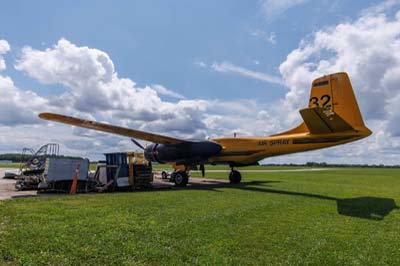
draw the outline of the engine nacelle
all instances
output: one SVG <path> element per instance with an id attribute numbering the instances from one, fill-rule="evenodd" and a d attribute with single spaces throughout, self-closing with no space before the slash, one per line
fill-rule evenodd
<path id="1" fill-rule="evenodd" d="M 146 147 L 144 152 L 145 158 L 149 161 L 162 163 L 173 162 L 189 162 L 205 160 L 210 157 L 218 154 L 221 152 L 222 148 L 220 144 L 212 141 L 199 141 L 195 142 L 186 142 L 178 144 L 152 144 Z"/>

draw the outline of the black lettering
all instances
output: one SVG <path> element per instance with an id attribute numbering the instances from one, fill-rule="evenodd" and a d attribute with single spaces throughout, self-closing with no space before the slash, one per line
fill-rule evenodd
<path id="1" fill-rule="evenodd" d="M 319 100 L 317 97 L 311 97 L 309 103 L 310 101 L 311 107 L 317 106 L 315 107 L 319 107 L 321 106 L 319 101 L 323 102 L 322 103 L 322 107 L 327 108 L 331 108 L 331 103 L 330 105 L 331 100 L 331 96 L 327 94 L 324 95 L 323 94 Z"/>
<path id="2" fill-rule="evenodd" d="M 331 101 L 331 96 L 329 95 L 324 95 L 321 97 L 321 101 L 325 99 L 326 99 L 324 103 L 321 105 L 326 108 L 330 108 L 332 106 L 327 104 Z"/>
<path id="3" fill-rule="evenodd" d="M 269 142 L 270 146 L 281 145 L 285 145 L 289 144 L 289 139 L 281 139 L 277 140 L 272 140 Z"/>
<path id="4" fill-rule="evenodd" d="M 310 103 L 315 106 L 318 107 L 319 107 L 318 97 L 317 99 L 317 97 L 313 97 L 311 98 L 310 99 Z"/>
<path id="5" fill-rule="evenodd" d="M 260 146 L 266 146 L 267 145 L 267 141 L 259 141 L 258 144 Z"/>

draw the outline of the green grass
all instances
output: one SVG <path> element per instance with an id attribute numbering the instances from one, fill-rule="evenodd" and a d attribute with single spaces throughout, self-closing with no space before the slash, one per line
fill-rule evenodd
<path id="1" fill-rule="evenodd" d="M 20 163 L 7 163 L 3 164 L 4 163 L 0 164 L 0 168 L 12 168 L 19 169 L 20 165 Z"/>
<path id="2" fill-rule="evenodd" d="M 97 194 L 70 196 L 64 195 L 39 198 L 20 198 L 0 202 L 0 265 L 400 265 L 400 209 L 395 205 L 400 203 L 400 169 L 337 169 L 319 172 L 243 173 L 243 184 L 234 186 L 217 186 L 200 189 L 187 189 L 129 193 Z M 210 177 L 222 177 L 228 173 L 209 173 Z"/>

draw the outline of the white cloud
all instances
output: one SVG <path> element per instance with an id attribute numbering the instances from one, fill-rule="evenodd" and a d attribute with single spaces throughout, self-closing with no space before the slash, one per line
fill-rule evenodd
<path id="1" fill-rule="evenodd" d="M 80 88 L 85 87 L 89 89 L 95 83 L 107 83 L 112 81 L 113 75 L 115 75 L 113 63 L 107 54 L 99 50 L 86 47 L 79 47 L 64 39 L 60 39 L 57 44 L 52 48 L 48 48 L 43 51 L 34 49 L 28 46 L 23 48 L 21 57 L 16 65 L 16 69 L 27 72 L 26 73 L 31 77 L 45 84 L 52 84 L 59 83 L 71 88 Z"/>
<path id="2" fill-rule="evenodd" d="M 254 71 L 241 67 L 235 65 L 228 62 L 224 62 L 220 63 L 214 62 L 211 67 L 214 71 L 225 73 L 232 73 L 251 78 L 270 83 L 278 84 L 282 84 L 280 77 L 270 75 L 265 73 Z"/>
<path id="3" fill-rule="evenodd" d="M 0 153 L 13 152 L 20 152 L 23 147 L 29 147 L 36 150 L 42 145 L 46 143 L 52 142 L 60 144 L 60 152 L 65 155 L 70 155 L 88 157 L 94 159 L 103 159 L 103 152 L 124 151 L 133 150 L 134 146 L 130 142 L 129 138 L 123 138 L 108 134 L 96 134 L 89 137 L 84 136 L 74 135 L 74 129 L 70 126 L 58 124 L 44 124 L 34 125 L 22 124 L 10 126 L 0 126 Z"/>
<path id="4" fill-rule="evenodd" d="M 40 123 L 39 119 L 37 118 L 37 114 L 42 110 L 47 108 L 46 106 L 48 103 L 46 99 L 39 96 L 35 93 L 31 91 L 24 91 L 17 88 L 14 84 L 11 78 L 0 75 L 0 125 L 5 125 L 10 126 L 20 124 L 35 124 Z"/>
<path id="5" fill-rule="evenodd" d="M 196 61 L 195 64 L 196 65 L 202 68 L 207 68 L 207 64 L 203 61 Z"/>
<path id="6" fill-rule="evenodd" d="M 261 30 L 257 29 L 255 30 L 250 31 L 250 32 L 251 35 L 264 40 L 273 45 L 276 45 L 277 42 L 276 33 L 274 32 L 267 33 Z"/>
<path id="7" fill-rule="evenodd" d="M 373 156 L 383 158 L 382 153 L 384 149 L 399 147 L 400 139 L 396 137 L 400 132 L 400 123 L 398 102 L 400 98 L 400 47 L 400 12 L 393 17 L 382 14 L 364 13 L 360 18 L 353 22 L 342 23 L 330 28 L 316 32 L 313 37 L 302 41 L 299 47 L 291 52 L 280 66 L 280 70 L 285 84 L 290 88 L 283 102 L 285 108 L 289 111 L 291 121 L 298 120 L 298 115 L 293 111 L 303 106 L 309 95 L 310 84 L 313 79 L 326 74 L 342 71 L 348 72 L 354 88 L 364 117 L 372 130 L 381 137 L 384 136 L 391 140 L 376 148 L 377 135 L 369 138 L 357 144 L 351 145 L 353 151 L 344 156 L 348 158 L 355 154 L 366 157 Z M 374 147 L 375 155 L 367 151 L 367 147 Z M 364 151 L 364 154 L 354 153 L 354 150 Z M 348 148 L 339 148 L 348 152 Z"/>
<path id="8" fill-rule="evenodd" d="M 2 71 L 6 69 L 6 65 L 3 57 L 2 56 L 2 55 L 7 53 L 10 49 L 9 43 L 5 40 L 0 39 L 0 71 Z"/>
<path id="9" fill-rule="evenodd" d="M 162 95 L 163 95 L 179 99 L 185 99 L 187 98 L 180 94 L 170 90 L 159 84 L 153 84 L 152 87 L 156 92 Z"/>
<path id="10" fill-rule="evenodd" d="M 284 13 L 289 9 L 295 6 L 303 4 L 307 2 L 309 0 L 262 0 L 261 3 L 261 7 L 265 16 L 268 21 L 271 21 L 275 19 Z"/>
<path id="11" fill-rule="evenodd" d="M 107 121 L 111 123 L 144 130 L 182 137 L 206 138 L 210 117 L 221 116 L 219 127 L 210 134 L 220 136 L 226 133 L 230 135 L 234 131 L 249 135 L 252 133 L 263 134 L 272 128 L 273 123 L 259 120 L 259 124 L 245 122 L 251 120 L 256 120 L 259 106 L 256 102 L 248 101 L 237 101 L 227 102 L 215 100 L 211 101 L 199 100 L 185 100 L 183 96 L 171 91 L 160 85 L 137 87 L 135 83 L 129 79 L 120 78 L 114 69 L 113 63 L 106 53 L 92 48 L 78 46 L 62 38 L 54 47 L 43 50 L 37 50 L 30 47 L 25 47 L 20 58 L 16 64 L 17 69 L 45 84 L 63 84 L 67 89 L 66 93 L 48 98 L 48 105 L 63 113 L 76 115 L 87 118 Z M 73 135 L 83 138 L 99 139 L 99 135 L 83 130 L 72 130 Z M 277 82 L 276 78 L 260 73 L 245 71 L 244 74 L 270 82 Z M 221 64 L 219 71 L 242 71 L 243 69 L 227 64 Z M 161 100 L 158 94 L 162 94 L 181 99 L 175 103 Z M 65 137 L 60 139 L 70 148 L 76 147 Z M 77 142 L 87 146 L 87 142 L 73 141 Z M 104 146 L 109 147 L 105 142 L 101 142 Z"/>
<path id="12" fill-rule="evenodd" d="M 310 81 L 314 78 L 330 73 L 341 71 L 347 71 L 351 78 L 363 110 L 367 117 L 378 118 L 387 115 L 387 100 L 398 94 L 400 89 L 397 85 L 400 68 L 400 41 L 399 37 L 400 31 L 400 16 L 390 19 L 383 15 L 373 17 L 362 17 L 354 23 L 339 24 L 335 27 L 316 33 L 311 41 L 303 41 L 299 48 L 291 52 L 287 57 L 286 61 L 281 64 L 280 69 L 284 81 L 290 89 L 285 102 L 294 109 L 298 108 L 308 96 Z"/>
<path id="13" fill-rule="evenodd" d="M 398 5 L 400 5 L 400 0 L 387 0 L 371 6 L 361 11 L 361 15 L 364 16 L 375 15 L 380 13 L 384 13 Z"/>
<path id="14" fill-rule="evenodd" d="M 48 106 L 58 112 L 90 119 L 104 120 L 110 123 L 138 129 L 186 138 L 204 138 L 209 134 L 214 136 L 229 135 L 234 131 L 248 135 L 252 133 L 263 134 L 270 129 L 272 124 L 261 120 L 258 124 L 245 122 L 256 119 L 259 107 L 257 103 L 248 101 L 237 101 L 227 102 L 215 100 L 211 101 L 199 100 L 187 100 L 182 96 L 158 84 L 150 86 L 139 87 L 130 79 L 120 78 L 114 69 L 113 63 L 106 53 L 92 48 L 78 46 L 62 38 L 58 43 L 51 48 L 40 50 L 25 46 L 15 68 L 44 84 L 63 84 L 67 90 L 64 94 L 40 99 L 47 100 L 41 107 Z M 65 148 L 70 151 L 75 151 L 80 144 L 86 147 L 90 146 L 90 141 L 97 140 L 92 149 L 87 149 L 87 153 L 95 153 L 100 150 L 117 149 L 120 144 L 120 138 L 83 130 L 74 129 L 56 137 L 55 140 L 65 144 Z M 215 131 L 208 133 L 208 125 L 209 117 L 218 116 L 222 117 Z M 174 103 L 161 100 L 159 93 L 180 99 Z M 28 109 L 34 118 L 37 114 L 37 107 Z M 265 81 L 268 77 L 255 73 L 250 73 Z M 68 128 L 67 126 L 55 125 L 51 129 L 58 127 Z M 30 119 L 21 120 L 22 124 L 26 124 Z M 275 78 L 268 78 L 273 83 Z M 52 130 L 45 134 L 51 135 Z"/>
<path id="15" fill-rule="evenodd" d="M 276 110 L 270 106 L 266 106 L 255 100 L 247 100 L 225 101 L 214 100 L 210 102 L 207 111 L 208 114 L 204 121 L 209 132 L 210 137 L 233 136 L 234 131 L 240 136 L 264 136 L 272 134 L 282 130 L 281 124 L 275 112 Z M 273 109 L 268 111 L 267 108 Z"/>
<path id="16" fill-rule="evenodd" d="M 16 64 L 16 69 L 23 71 L 40 82 L 46 84 L 62 84 L 68 89 L 68 93 L 52 99 L 51 103 L 69 102 L 67 108 L 83 113 L 87 113 L 106 120 L 124 124 L 150 128 L 166 134 L 181 133 L 189 135 L 196 134 L 205 127 L 200 122 L 203 113 L 197 112 L 199 104 L 197 100 L 188 105 L 183 100 L 175 104 L 161 100 L 158 93 L 183 99 L 183 96 L 168 90 L 160 85 L 139 87 L 132 80 L 119 77 L 114 68 L 114 64 L 106 53 L 97 49 L 78 46 L 62 38 L 54 47 L 43 50 L 37 50 L 26 46 L 22 51 L 21 57 Z M 174 129 L 173 120 L 179 121 Z M 143 121 L 146 121 L 146 126 L 143 126 Z"/>
<path id="17" fill-rule="evenodd" d="M 4 39 L 0 39 L 0 54 L 4 54 L 8 52 L 10 49 L 9 43 L 5 40 Z"/>

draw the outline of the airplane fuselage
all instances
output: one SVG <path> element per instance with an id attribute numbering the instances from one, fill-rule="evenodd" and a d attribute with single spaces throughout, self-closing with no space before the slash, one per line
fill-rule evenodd
<path id="1" fill-rule="evenodd" d="M 223 163 L 235 166 L 248 165 L 254 164 L 263 159 L 269 157 L 319 149 L 339 145 L 361 139 L 370 135 L 372 133 L 368 130 L 364 130 L 356 133 L 352 132 L 336 134 L 322 134 L 314 135 L 307 133 L 300 133 L 280 136 L 258 137 L 217 138 L 212 140 L 222 145 L 221 153 L 208 159 L 208 162 L 212 164 L 219 164 Z"/>

